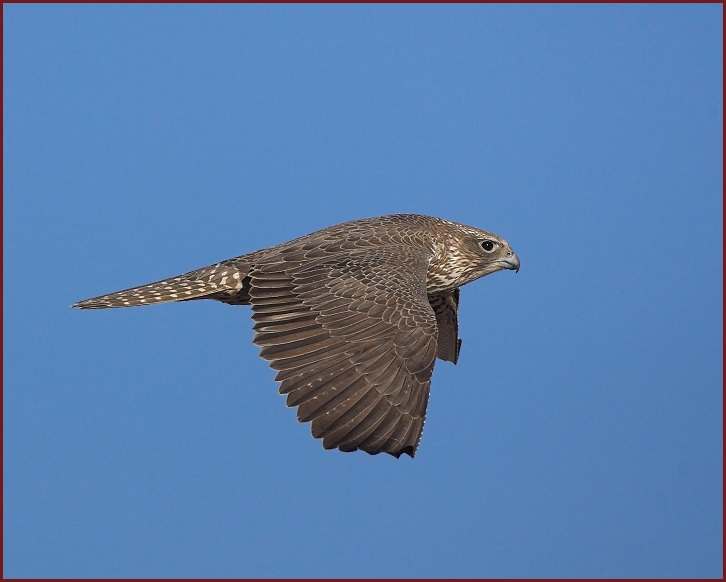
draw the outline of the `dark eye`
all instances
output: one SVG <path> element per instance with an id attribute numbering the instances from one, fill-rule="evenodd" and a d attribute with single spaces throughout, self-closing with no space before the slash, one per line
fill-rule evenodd
<path id="1" fill-rule="evenodd" d="M 495 247 L 495 243 L 489 240 L 485 240 L 480 242 L 480 246 L 483 250 L 487 252 L 491 252 L 493 251 Z"/>

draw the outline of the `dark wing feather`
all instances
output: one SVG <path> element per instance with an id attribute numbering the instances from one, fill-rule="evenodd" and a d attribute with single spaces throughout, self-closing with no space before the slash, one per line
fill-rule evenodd
<path id="1" fill-rule="evenodd" d="M 435 314 L 438 328 L 438 341 L 437 358 L 444 360 L 449 361 L 455 364 L 457 363 L 461 345 L 461 341 L 458 337 L 458 322 L 459 288 L 434 293 L 429 295 L 429 301 Z"/>
<path id="2" fill-rule="evenodd" d="M 425 288 L 429 254 L 411 247 L 387 246 L 317 259 L 307 263 L 279 260 L 255 265 L 250 273 L 250 295 L 256 334 L 254 342 L 261 347 L 261 354 L 278 373 L 276 379 L 281 382 L 280 393 L 287 394 L 287 406 L 298 406 L 298 420 L 312 423 L 312 436 L 323 439 L 323 447 L 351 451 L 361 449 L 372 454 L 386 452 L 398 457 L 404 453 L 414 456 L 422 433 L 432 373 L 437 350 L 437 325 Z"/>

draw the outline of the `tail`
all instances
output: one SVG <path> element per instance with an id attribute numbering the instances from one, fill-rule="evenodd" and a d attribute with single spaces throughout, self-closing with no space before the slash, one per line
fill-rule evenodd
<path id="1" fill-rule="evenodd" d="M 73 303 L 72 307 L 79 309 L 98 309 L 149 305 L 170 302 L 209 298 L 232 304 L 249 304 L 249 279 L 247 275 L 249 266 L 232 259 L 174 277 Z"/>

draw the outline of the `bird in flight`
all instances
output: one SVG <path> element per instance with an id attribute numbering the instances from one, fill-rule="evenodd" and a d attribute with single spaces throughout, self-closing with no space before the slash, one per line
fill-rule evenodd
<path id="1" fill-rule="evenodd" d="M 288 406 L 296 406 L 299 422 L 312 422 L 312 436 L 322 439 L 323 447 L 347 452 L 361 450 L 371 454 L 415 455 L 422 434 L 435 358 L 457 363 L 461 342 L 458 336 L 459 287 L 501 269 L 518 271 L 521 263 L 506 241 L 493 233 L 438 218 L 413 214 L 396 214 L 341 223 L 275 246 L 232 258 L 171 278 L 77 302 L 74 309 L 97 309 L 148 305 L 176 301 L 211 299 L 233 305 L 251 305 L 255 334 L 253 342 L 262 348 L 260 354 L 275 371 Z"/>

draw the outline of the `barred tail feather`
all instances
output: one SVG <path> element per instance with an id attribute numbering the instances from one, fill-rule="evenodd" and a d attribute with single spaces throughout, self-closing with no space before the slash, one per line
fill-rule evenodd
<path id="1" fill-rule="evenodd" d="M 220 263 L 181 275 L 151 283 L 80 301 L 71 306 L 75 309 L 98 309 L 150 305 L 169 302 L 208 298 L 235 304 L 246 303 L 245 279 L 246 273 L 228 264 Z"/>

